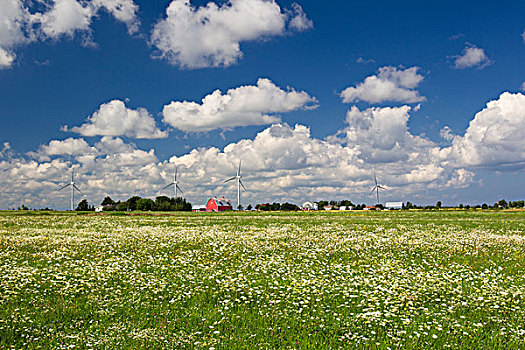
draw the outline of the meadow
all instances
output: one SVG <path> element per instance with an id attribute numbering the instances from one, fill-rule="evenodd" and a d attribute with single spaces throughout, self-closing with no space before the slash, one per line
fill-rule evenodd
<path id="1" fill-rule="evenodd" d="M 358 211 L 330 213 L 185 213 L 168 216 L 79 215 L 75 213 L 19 212 L 0 212 L 0 349 L 325 349 L 410 349 L 433 348 L 471 349 L 525 348 L 525 212 L 483 211 L 429 211 L 367 212 Z"/>

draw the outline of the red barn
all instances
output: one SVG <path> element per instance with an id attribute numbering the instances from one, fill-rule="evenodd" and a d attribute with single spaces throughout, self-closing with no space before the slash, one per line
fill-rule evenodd
<path id="1" fill-rule="evenodd" d="M 211 212 L 209 211 L 221 212 L 219 211 L 233 210 L 233 208 L 230 201 L 224 197 L 214 197 L 209 199 L 206 205 L 206 211 Z"/>

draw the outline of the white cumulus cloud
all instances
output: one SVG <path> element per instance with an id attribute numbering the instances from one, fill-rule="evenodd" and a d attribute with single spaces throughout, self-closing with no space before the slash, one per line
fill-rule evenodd
<path id="1" fill-rule="evenodd" d="M 172 178 L 175 166 L 179 166 L 179 179 L 185 195 L 195 204 L 204 203 L 209 196 L 222 194 L 234 199 L 236 188 L 222 181 L 234 174 L 239 160 L 243 160 L 242 172 L 245 184 L 250 191 L 243 194 L 244 204 L 276 200 L 299 202 L 305 199 L 334 198 L 349 198 L 356 201 L 366 200 L 373 180 L 372 174 L 376 169 L 382 183 L 388 184 L 392 194 L 411 193 L 443 186 L 450 180 L 454 170 L 442 166 L 438 157 L 432 157 L 428 149 L 420 149 L 424 156 L 409 154 L 409 158 L 396 162 L 366 162 L 362 156 L 367 141 L 344 144 L 312 137 L 309 127 L 302 125 L 290 126 L 284 123 L 272 125 L 259 133 L 252 139 L 245 139 L 232 143 L 221 149 L 213 147 L 199 148 L 160 163 L 153 150 L 142 150 L 118 138 L 105 137 L 91 146 L 81 139 L 53 140 L 40 148 L 41 154 L 48 157 L 16 158 L 0 159 L 0 187 L 8 189 L 0 199 L 0 207 L 19 205 L 20 193 L 24 193 L 24 202 L 33 206 L 51 206 L 68 208 L 68 194 L 56 193 L 58 185 L 69 177 L 71 167 L 75 167 L 76 178 L 90 203 L 99 203 L 107 194 L 116 199 L 126 199 L 134 195 L 146 197 L 173 193 L 161 190 Z M 25 184 L 17 183 L 16 179 L 38 179 L 38 183 Z M 410 153 L 419 152 L 412 149 Z"/>
<path id="2" fill-rule="evenodd" d="M 15 54 L 4 49 L 0 47 L 0 69 L 4 68 L 9 67 L 11 66 L 16 57 L 16 55 Z"/>
<path id="3" fill-rule="evenodd" d="M 166 10 L 166 17 L 155 25 L 151 35 L 151 42 L 157 49 L 159 58 L 167 59 L 171 64 L 190 69 L 209 67 L 229 66 L 237 62 L 243 56 L 240 47 L 240 42 L 251 41 L 272 36 L 285 34 L 287 19 L 290 27 L 296 30 L 305 30 L 311 27 L 312 23 L 306 17 L 299 5 L 294 5 L 292 15 L 288 15 L 282 12 L 280 6 L 273 0 L 230 0 L 220 5 L 210 1 L 207 5 L 196 8 L 187 0 L 173 0 Z"/>
<path id="4" fill-rule="evenodd" d="M 25 28 L 30 19 L 30 14 L 24 7 L 20 0 L 2 0 L 0 14 L 0 69 L 10 67 L 17 56 L 13 51 L 15 47 L 31 40 L 31 39 L 25 32 Z"/>
<path id="5" fill-rule="evenodd" d="M 451 157 L 457 161 L 461 166 L 489 168 L 495 170 L 515 169 L 525 167 L 525 142 L 523 137 L 525 128 L 525 96 L 521 93 L 513 93 L 505 92 L 496 100 L 488 102 L 485 108 L 476 114 L 463 136 L 456 136 L 451 147 L 446 150 L 451 152 Z"/>
<path id="6" fill-rule="evenodd" d="M 84 6 L 75 0 L 55 0 L 49 10 L 43 13 L 39 13 L 35 14 L 36 21 L 40 24 L 40 29 L 45 37 L 54 39 L 58 39 L 60 36 L 64 35 L 72 37 L 77 30 L 84 31 L 88 30 L 91 24 L 91 19 L 93 15 L 93 9 L 89 6 Z"/>
<path id="7" fill-rule="evenodd" d="M 49 156 L 80 156 L 89 153 L 95 152 L 95 149 L 88 144 L 84 139 L 68 138 L 64 140 L 52 140 L 47 144 L 40 146 L 38 152 L 29 152 L 30 156 L 40 159 L 49 159 Z"/>
<path id="8" fill-rule="evenodd" d="M 386 66 L 378 69 L 378 74 L 367 77 L 364 81 L 343 90 L 340 95 L 344 103 L 349 103 L 357 101 L 365 101 L 369 103 L 378 103 L 390 101 L 395 102 L 412 103 L 424 101 L 425 97 L 421 96 L 416 89 L 425 77 L 418 73 L 420 67 L 414 67 L 403 69 L 390 66 Z"/>
<path id="9" fill-rule="evenodd" d="M 218 193 L 234 194 L 236 189 L 220 182 L 235 172 L 239 159 L 243 160 L 243 171 L 246 186 L 251 190 L 245 195 L 260 201 L 270 201 L 277 197 L 298 201 L 307 197 L 367 196 L 372 184 L 374 169 L 381 175 L 381 181 L 396 189 L 396 193 L 416 191 L 426 188 L 445 186 L 455 169 L 443 167 L 438 150 L 429 140 L 415 140 L 413 135 L 402 136 L 400 142 L 407 144 L 406 156 L 386 159 L 378 159 L 374 162 L 367 161 L 363 155 L 372 153 L 373 146 L 367 143 L 366 139 L 353 143 L 349 141 L 344 144 L 333 139 L 323 140 L 311 136 L 309 127 L 301 125 L 291 127 L 286 124 L 274 124 L 261 132 L 253 139 L 247 139 L 227 145 L 223 150 L 213 147 L 195 149 L 185 155 L 172 157 L 169 163 L 180 165 L 193 179 L 185 181 L 194 181 L 209 194 Z"/>
<path id="10" fill-rule="evenodd" d="M 124 102 L 119 100 L 112 100 L 112 101 L 102 104 L 99 109 L 88 118 L 86 123 L 78 127 L 72 127 L 70 130 L 85 136 L 125 136 L 133 138 L 146 139 L 164 138 L 168 136 L 168 133 L 157 128 L 155 120 L 146 109 L 142 108 L 134 109 L 127 108 Z M 67 126 L 63 128 L 66 131 L 70 129 Z"/>
<path id="11" fill-rule="evenodd" d="M 137 32 L 140 23 L 137 17 L 138 6 L 131 0 L 94 0 L 90 1 L 68 0 L 37 0 L 38 11 L 34 11 L 35 3 L 21 0 L 2 0 L 0 15 L 0 68 L 6 68 L 12 65 L 16 57 L 14 50 L 19 46 L 38 40 L 44 40 L 48 39 L 57 40 L 65 36 L 72 37 L 78 32 L 83 33 L 88 40 L 91 34 L 91 28 L 92 20 L 102 9 L 106 11 L 119 21 L 125 23 L 130 34 Z"/>
<path id="12" fill-rule="evenodd" d="M 11 146 L 9 142 L 3 142 L 3 143 L 0 149 L 0 158 L 8 157 L 12 151 L 11 150 Z"/>
<path id="13" fill-rule="evenodd" d="M 481 69 L 491 64 L 492 62 L 486 54 L 483 49 L 471 44 L 467 44 L 463 51 L 461 55 L 455 56 L 454 65 L 455 69 L 462 69 L 476 67 Z"/>
<path id="14" fill-rule="evenodd" d="M 344 136 L 343 140 L 350 146 L 356 147 L 359 151 L 359 157 L 370 163 L 389 163 L 415 161 L 421 163 L 428 163 L 433 156 L 433 153 L 437 151 L 436 145 L 428 139 L 411 133 L 408 126 L 408 122 L 410 117 L 409 112 L 413 109 L 407 105 L 398 107 L 387 107 L 381 108 L 377 107 L 360 110 L 354 105 L 348 112 L 346 118 L 347 127 L 338 133 Z M 415 159 L 417 157 L 425 157 L 425 160 Z"/>
<path id="15" fill-rule="evenodd" d="M 135 4 L 133 0 L 93 0 L 92 4 L 95 9 L 103 9 L 109 12 L 114 18 L 123 23 L 126 24 L 129 34 L 133 34 L 137 32 L 139 28 L 140 22 L 137 16 L 137 14 L 139 7 Z"/>
<path id="16" fill-rule="evenodd" d="M 413 134 L 408 125 L 412 108 L 408 106 L 359 109 L 353 106 L 347 113 L 345 127 L 334 136 L 323 139 L 312 136 L 310 128 L 304 125 L 289 126 L 285 123 L 272 124 L 254 137 L 231 143 L 221 149 L 214 147 L 201 147 L 160 162 L 153 150 L 143 150 L 123 139 L 106 136 L 91 144 L 83 139 L 52 140 L 28 158 L 16 155 L 6 142 L 0 152 L 0 185 L 4 190 L 0 200 L 0 207 L 19 206 L 21 195 L 26 205 L 68 208 L 68 194 L 56 193 L 59 183 L 68 179 L 71 168 L 75 167 L 76 179 L 91 204 L 99 203 L 107 194 L 117 200 L 124 200 L 134 195 L 149 197 L 173 194 L 162 188 L 171 181 L 175 167 L 179 166 L 179 179 L 185 195 L 193 204 L 203 204 L 209 196 L 222 195 L 235 199 L 236 191 L 234 184 L 224 184 L 223 180 L 235 174 L 239 159 L 243 160 L 243 180 L 249 191 L 243 193 L 243 204 L 271 201 L 288 201 L 299 203 L 304 200 L 337 199 L 349 198 L 354 201 L 371 203 L 373 199 L 369 195 L 375 171 L 380 182 L 390 188 L 381 195 L 383 200 L 429 195 L 429 191 L 450 197 L 451 189 L 467 187 L 475 180 L 476 171 L 480 168 L 491 170 L 513 170 L 525 168 L 525 144 L 522 131 L 525 127 L 525 94 L 505 92 L 475 115 L 463 136 L 454 135 L 452 145 L 443 148 L 423 135 Z"/>
<path id="17" fill-rule="evenodd" d="M 290 19 L 288 23 L 289 28 L 295 31 L 306 31 L 313 28 L 313 21 L 307 17 L 306 13 L 305 13 L 300 5 L 296 3 L 292 3 L 292 9 L 289 13 L 289 17 Z"/>
<path id="18" fill-rule="evenodd" d="M 163 121 L 177 129 L 187 132 L 203 132 L 218 129 L 229 129 L 240 126 L 259 125 L 265 125 L 275 123 L 281 120 L 275 113 L 284 113 L 303 108 L 314 108 L 317 102 L 316 98 L 303 91 L 298 91 L 291 89 L 283 90 L 268 79 L 260 78 L 255 86 L 243 86 L 228 90 L 224 95 L 219 89 L 203 98 L 201 103 L 185 101 L 181 102 L 177 101 L 172 102 L 163 108 Z"/>
<path id="19" fill-rule="evenodd" d="M 450 178 L 450 179 L 446 184 L 447 187 L 460 188 L 464 188 L 468 186 L 469 184 L 473 182 L 475 176 L 474 172 L 470 171 L 466 169 L 461 168 L 456 170 L 455 170 Z"/>
<path id="20" fill-rule="evenodd" d="M 455 135 L 452 130 L 449 126 L 444 126 L 440 131 L 440 137 L 446 141 L 451 141 L 454 139 Z"/>
<path id="21" fill-rule="evenodd" d="M 55 0 L 47 2 L 48 10 L 44 12 L 33 14 L 33 22 L 40 24 L 40 30 L 46 38 L 57 39 L 64 35 L 72 37 L 76 31 L 88 32 L 90 29 L 92 18 L 97 15 L 100 9 L 104 9 L 114 16 L 117 20 L 126 24 L 130 35 L 138 31 L 139 21 L 136 15 L 138 7 L 133 0 L 94 0 L 90 1 L 64 0 Z"/>

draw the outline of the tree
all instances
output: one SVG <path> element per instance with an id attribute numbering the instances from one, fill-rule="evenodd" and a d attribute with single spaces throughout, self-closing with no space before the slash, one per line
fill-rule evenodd
<path id="1" fill-rule="evenodd" d="M 101 204 L 103 206 L 111 206 L 115 205 L 115 202 L 108 196 L 106 196 L 103 200 Z"/>
<path id="2" fill-rule="evenodd" d="M 171 202 L 169 197 L 165 196 L 159 196 L 157 197 L 156 197 L 154 206 L 153 210 L 158 211 L 170 211 L 172 210 L 171 206 Z"/>
<path id="3" fill-rule="evenodd" d="M 130 198 L 126 201 L 128 204 L 128 209 L 132 211 L 137 209 L 137 201 L 141 199 L 142 198 L 138 196 L 134 196 Z"/>
<path id="4" fill-rule="evenodd" d="M 481 207 L 481 208 L 485 210 L 488 209 L 488 205 L 485 203 L 483 203 Z"/>
<path id="5" fill-rule="evenodd" d="M 249 204 L 246 209 L 248 211 L 252 210 L 252 208 L 253 208 L 251 204 Z"/>
<path id="6" fill-rule="evenodd" d="M 498 201 L 498 205 L 503 208 L 506 208 L 507 207 L 507 203 L 505 199 L 500 199 L 502 200 Z"/>
<path id="7" fill-rule="evenodd" d="M 153 200 L 145 198 L 143 200 L 141 197 L 141 199 L 137 201 L 137 210 L 145 211 L 149 211 L 152 210 L 155 204 L 155 203 Z"/>
<path id="8" fill-rule="evenodd" d="M 319 201 L 318 204 L 318 210 L 324 210 L 324 207 L 328 205 L 330 203 L 327 201 Z"/>
<path id="9" fill-rule="evenodd" d="M 89 211 L 90 209 L 88 203 L 89 202 L 85 199 L 82 199 L 84 200 L 80 201 L 76 209 L 74 210 L 79 211 Z"/>
<path id="10" fill-rule="evenodd" d="M 128 202 L 122 202 L 117 204 L 116 209 L 118 211 L 127 211 L 129 207 L 129 206 Z"/>
<path id="11" fill-rule="evenodd" d="M 264 204 L 257 204 L 255 208 L 258 210 L 264 211 L 268 211 L 271 210 L 271 205 L 268 203 Z"/>
<path id="12" fill-rule="evenodd" d="M 286 211 L 296 211 L 300 209 L 297 205 L 286 202 L 285 203 L 281 205 L 281 210 Z"/>
<path id="13" fill-rule="evenodd" d="M 354 207 L 354 204 L 349 200 L 343 200 L 339 202 L 339 206 L 341 207 L 343 206 L 350 207 Z"/>
<path id="14" fill-rule="evenodd" d="M 171 205 L 171 210 L 176 211 L 192 211 L 192 204 L 185 199 L 181 197 L 176 197 L 178 198 L 172 198 L 170 199 Z"/>
<path id="15" fill-rule="evenodd" d="M 509 201 L 508 205 L 510 206 L 508 207 L 515 208 L 522 208 L 524 205 L 524 201 L 522 200 L 518 201 Z"/>
<path id="16" fill-rule="evenodd" d="M 439 201 L 436 203 L 436 206 L 439 210 L 442 206 L 442 203 L 443 202 Z"/>

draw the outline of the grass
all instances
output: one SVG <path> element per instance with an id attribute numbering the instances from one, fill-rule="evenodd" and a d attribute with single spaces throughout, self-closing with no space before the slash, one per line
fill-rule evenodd
<path id="1" fill-rule="evenodd" d="M 308 349 L 361 348 L 366 349 L 409 348 L 525 348 L 525 212 L 479 211 L 436 211 L 281 213 L 186 213 L 169 216 L 94 216 L 67 214 L 0 212 L 0 348 L 49 349 L 181 348 L 198 349 Z"/>

